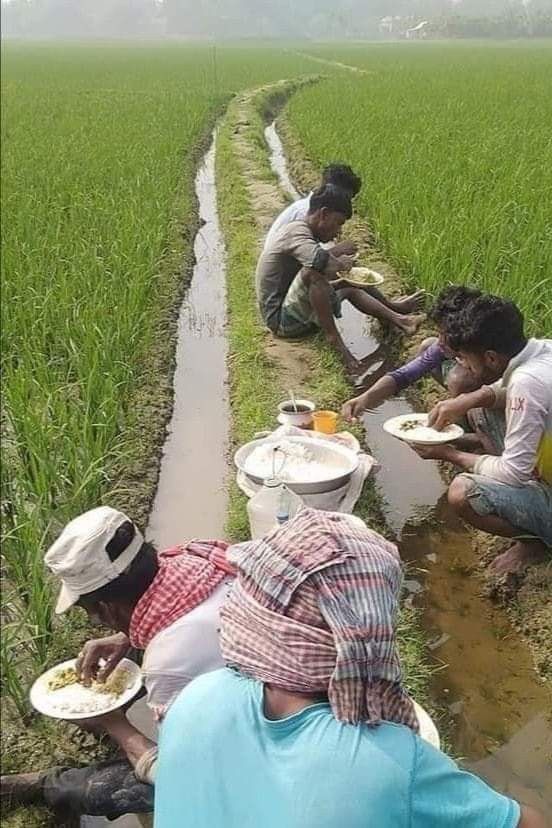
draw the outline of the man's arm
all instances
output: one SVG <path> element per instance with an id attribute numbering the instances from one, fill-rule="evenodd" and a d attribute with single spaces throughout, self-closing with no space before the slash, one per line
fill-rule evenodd
<path id="1" fill-rule="evenodd" d="M 508 407 L 507 428 L 502 455 L 498 456 L 487 455 L 479 456 L 474 466 L 475 473 L 484 475 L 506 484 L 517 486 L 524 485 L 533 478 L 539 446 L 546 428 L 549 403 L 549 392 L 543 381 L 529 374 L 522 374 L 511 381 L 508 391 Z"/>
<path id="2" fill-rule="evenodd" d="M 338 242 L 328 249 L 334 257 L 349 256 L 353 256 L 357 254 L 358 248 L 356 244 L 352 241 L 344 240 L 346 241 Z"/>
<path id="3" fill-rule="evenodd" d="M 526 805 L 521 805 L 520 819 L 517 828 L 547 828 L 545 819 L 542 814 L 531 807 Z"/>
<path id="4" fill-rule="evenodd" d="M 338 272 L 350 270 L 355 260 L 354 254 L 345 252 L 355 246 L 349 242 L 343 242 L 336 248 L 326 249 L 315 239 L 307 225 L 302 224 L 297 226 L 293 225 L 283 241 L 283 248 L 286 253 L 296 259 L 303 268 L 311 268 L 331 277 L 335 276 Z"/>
<path id="5" fill-rule="evenodd" d="M 433 446 L 428 446 L 416 444 L 412 444 L 412 448 L 417 452 L 422 459 L 426 459 L 439 460 L 452 463 L 460 468 L 464 471 L 473 472 L 476 462 L 481 459 L 481 455 L 456 449 L 453 445 L 449 444 Z"/>
<path id="6" fill-rule="evenodd" d="M 395 382 L 397 390 L 403 390 L 416 382 L 423 377 L 431 373 L 440 367 L 445 359 L 445 354 L 440 344 L 437 342 L 431 345 L 407 363 L 389 373 Z"/>
<path id="7" fill-rule="evenodd" d="M 473 826 L 500 826 L 504 828 L 545 828 L 546 823 L 538 812 L 494 790 L 477 776 L 459 768 L 449 757 L 418 739 L 416 746 L 415 761 L 411 787 L 411 828 L 425 828 L 429 825 L 445 825 L 451 828 L 466 828 Z"/>
<path id="8" fill-rule="evenodd" d="M 378 380 L 366 391 L 362 394 L 354 398 L 347 401 L 342 408 L 342 417 L 347 421 L 355 420 L 362 415 L 365 410 L 375 408 L 398 392 L 398 388 L 392 374 L 386 374 Z"/>
<path id="9" fill-rule="evenodd" d="M 151 774 L 157 755 L 157 745 L 146 737 L 129 722 L 123 711 L 118 710 L 96 717 L 79 721 L 77 725 L 84 730 L 99 735 L 107 735 L 119 746 L 136 772 L 141 781 L 152 782 Z"/>
<path id="10" fill-rule="evenodd" d="M 477 408 L 494 408 L 497 403 L 497 394 L 494 388 L 490 386 L 484 386 L 472 392 L 461 394 L 454 398 L 445 400 L 436 404 L 434 408 L 429 412 L 428 419 L 428 425 L 438 430 L 441 430 L 451 424 L 456 422 L 464 416 L 472 409 Z"/>

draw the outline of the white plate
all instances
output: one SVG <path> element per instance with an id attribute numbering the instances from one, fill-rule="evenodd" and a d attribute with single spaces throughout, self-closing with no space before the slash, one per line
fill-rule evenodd
<path id="1" fill-rule="evenodd" d="M 385 431 L 395 437 L 409 443 L 416 443 L 422 445 L 436 445 L 450 442 L 459 438 L 464 434 L 464 430 L 459 426 L 455 424 L 450 425 L 441 431 L 438 431 L 425 425 L 427 421 L 427 414 L 412 413 L 397 416 L 386 421 L 383 425 Z M 401 430 L 401 426 L 404 422 L 414 420 L 420 422 L 420 427 L 405 431 Z"/>
<path id="2" fill-rule="evenodd" d="M 420 737 L 437 749 L 440 749 L 440 738 L 437 728 L 429 715 L 420 704 L 413 700 L 413 702 L 420 729 L 419 733 Z"/>
<path id="3" fill-rule="evenodd" d="M 363 267 L 354 267 L 342 276 L 348 283 L 356 287 L 371 287 L 380 285 L 385 281 L 383 275 L 369 268 Z M 370 281 L 357 281 L 357 279 L 362 276 L 366 277 L 370 275 Z"/>
<path id="4" fill-rule="evenodd" d="M 63 689 L 51 691 L 48 687 L 48 682 L 58 670 L 75 666 L 77 659 L 73 658 L 57 665 L 44 673 L 34 683 L 30 692 L 30 701 L 34 708 L 39 712 L 52 718 L 67 720 L 71 721 L 99 716 L 117 709 L 130 702 L 142 686 L 142 676 L 139 665 L 124 657 L 114 670 L 122 667 L 130 673 L 129 685 L 123 693 L 100 710 L 90 710 L 86 712 L 74 712 L 60 711 L 58 707 L 52 704 L 57 693 L 62 693 Z M 82 687 L 83 691 L 87 691 L 84 695 L 88 695 L 91 689 Z M 101 698 L 103 694 L 95 694 Z"/>

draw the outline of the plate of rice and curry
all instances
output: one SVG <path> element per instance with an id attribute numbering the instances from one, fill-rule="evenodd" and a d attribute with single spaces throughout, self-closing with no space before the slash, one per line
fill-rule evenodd
<path id="1" fill-rule="evenodd" d="M 369 268 L 365 267 L 356 266 L 346 273 L 341 274 L 342 279 L 352 286 L 357 287 L 373 287 L 381 285 L 385 280 L 383 275 Z"/>
<path id="2" fill-rule="evenodd" d="M 451 424 L 439 431 L 428 425 L 428 414 L 411 413 L 397 416 L 390 419 L 383 423 L 383 429 L 388 433 L 404 442 L 428 446 L 448 443 L 458 439 L 463 436 L 464 430 L 456 424 Z"/>
<path id="3" fill-rule="evenodd" d="M 34 683 L 30 692 L 30 702 L 37 711 L 52 718 L 74 721 L 103 715 L 124 706 L 133 699 L 142 686 L 142 676 L 139 665 L 124 657 L 104 682 L 92 681 L 87 687 L 81 682 L 75 668 L 77 659 L 73 658 L 58 665 L 44 672 Z"/>

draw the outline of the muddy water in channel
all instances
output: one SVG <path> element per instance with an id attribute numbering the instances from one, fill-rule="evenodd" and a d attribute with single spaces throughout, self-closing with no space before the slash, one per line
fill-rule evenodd
<path id="1" fill-rule="evenodd" d="M 158 487 L 146 536 L 160 549 L 194 537 L 223 537 L 227 502 L 226 487 L 228 471 L 227 452 L 228 442 L 229 404 L 226 382 L 227 374 L 226 307 L 224 245 L 217 214 L 215 180 L 215 139 L 212 144 L 197 175 L 195 185 L 201 223 L 194 245 L 195 263 L 192 280 L 183 302 L 179 317 L 174 380 L 174 407 L 162 458 Z M 138 828 L 152 823 L 150 818 L 127 815 L 111 823 L 104 819 L 87 817 L 81 821 L 82 828 L 97 828 L 110 825 L 120 828 Z M 145 703 L 141 700 L 129 711 L 128 718 L 150 738 L 155 730 Z"/>
<path id="2" fill-rule="evenodd" d="M 215 179 L 215 146 L 214 141 L 195 179 L 201 225 L 194 242 L 195 265 L 191 283 L 184 300 L 179 318 L 174 381 L 174 408 L 164 449 L 157 492 L 150 518 L 147 536 L 162 548 L 194 536 L 213 537 L 222 536 L 226 511 L 227 460 L 229 405 L 227 383 L 226 301 L 224 260 L 224 246 L 217 213 Z"/>
<path id="3" fill-rule="evenodd" d="M 527 647 L 512 628 L 505 613 L 480 595 L 480 582 L 473 572 L 474 557 L 469 537 L 447 506 L 445 486 L 435 463 L 421 460 L 411 449 L 382 430 L 382 424 L 387 418 L 414 410 L 406 399 L 395 398 L 364 419 L 368 445 L 380 464 L 376 482 L 384 498 L 388 524 L 396 534 L 403 559 L 411 564 L 406 582 L 412 603 L 422 608 L 431 654 L 438 668 L 431 686 L 437 705 L 448 708 L 453 719 L 453 750 L 456 756 L 500 790 L 552 816 L 552 732 L 550 694 L 537 679 Z M 356 357 L 374 356 L 373 377 L 386 370 L 385 354 L 370 334 L 364 317 L 348 305 L 340 325 L 342 336 Z M 284 152 L 273 124 L 266 134 L 273 169 L 279 174 L 282 187 L 291 194 Z"/>

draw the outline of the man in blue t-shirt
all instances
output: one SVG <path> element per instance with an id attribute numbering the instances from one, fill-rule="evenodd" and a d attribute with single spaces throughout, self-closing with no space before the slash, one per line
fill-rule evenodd
<path id="1" fill-rule="evenodd" d="M 401 566 L 396 547 L 350 516 L 302 508 L 294 518 L 266 537 L 231 547 L 226 556 L 237 569 L 237 577 L 221 612 L 220 646 L 227 667 L 198 678 L 183 691 L 170 710 L 161 729 L 155 796 L 155 828 L 435 828 L 445 826 L 468 828 L 546 828 L 539 814 L 492 790 L 476 776 L 460 770 L 452 760 L 420 739 L 414 707 L 402 684 L 394 638 L 396 609 L 401 585 Z"/>
<path id="2" fill-rule="evenodd" d="M 476 776 L 460 770 L 446 755 L 428 745 L 406 726 L 386 723 L 373 727 L 340 723 L 335 719 L 329 705 L 267 687 L 228 668 L 201 676 L 185 689 L 170 710 L 162 729 L 156 787 L 155 828 L 385 828 L 436 828 L 442 826 L 464 828 L 545 828 L 545 822 L 537 813 L 494 791 Z"/>

